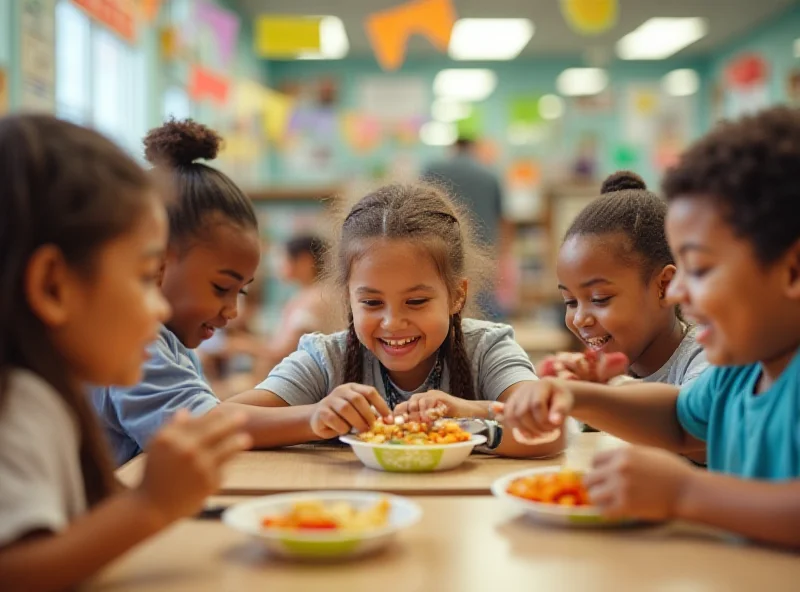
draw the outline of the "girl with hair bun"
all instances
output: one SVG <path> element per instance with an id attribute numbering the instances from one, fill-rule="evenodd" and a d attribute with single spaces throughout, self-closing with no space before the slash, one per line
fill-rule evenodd
<path id="1" fill-rule="evenodd" d="M 708 366 L 702 348 L 695 341 L 696 329 L 682 320 L 679 309 L 666 299 L 667 290 L 677 270 L 665 234 L 666 203 L 648 189 L 641 177 L 629 171 L 620 171 L 608 177 L 603 183 L 600 196 L 581 211 L 568 229 L 558 255 L 557 268 L 559 287 L 566 306 L 565 324 L 583 344 L 602 359 L 604 354 L 621 353 L 628 357 L 628 375 L 645 381 L 684 385 L 695 378 Z M 576 378 L 589 379 L 582 371 L 581 356 L 555 356 Z"/>
<path id="2" fill-rule="evenodd" d="M 259 264 L 261 251 L 257 220 L 251 201 L 225 174 L 199 161 L 210 161 L 216 157 L 222 139 L 212 130 L 191 120 L 171 121 L 149 132 L 144 141 L 146 159 L 171 179 L 175 195 L 168 205 L 169 241 L 159 278 L 160 289 L 172 309 L 172 315 L 160 328 L 158 338 L 148 349 L 149 358 L 145 363 L 143 380 L 131 387 L 109 387 L 95 389 L 92 394 L 93 403 L 104 424 L 117 463 L 122 464 L 142 451 L 155 433 L 178 409 L 186 409 L 197 416 L 217 408 L 221 404 L 206 382 L 194 349 L 237 316 L 240 294 L 245 294 Z M 262 443 L 251 427 L 256 444 Z M 258 410 L 244 408 L 251 414 Z"/>

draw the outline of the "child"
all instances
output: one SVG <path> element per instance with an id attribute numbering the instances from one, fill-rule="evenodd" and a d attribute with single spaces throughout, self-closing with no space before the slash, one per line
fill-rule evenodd
<path id="1" fill-rule="evenodd" d="M 637 384 L 617 388 L 581 382 L 544 381 L 529 384 L 507 402 L 504 413 L 508 427 L 521 429 L 528 438 L 553 429 L 569 414 L 635 443 L 688 452 L 707 442 L 709 473 L 692 467 L 675 456 L 654 449 L 631 447 L 598 455 L 586 480 L 594 503 L 611 516 L 625 515 L 645 519 L 688 519 L 719 527 L 765 542 L 800 548 L 800 223 L 796 172 L 800 167 L 800 111 L 776 107 L 757 115 L 721 125 L 690 148 L 663 182 L 670 203 L 666 231 L 679 265 L 668 295 L 699 328 L 697 337 L 713 367 L 682 389 L 662 384 Z"/>
<path id="2" fill-rule="evenodd" d="M 249 437 L 238 432 L 244 418 L 213 416 L 197 420 L 179 417 L 153 440 L 143 482 L 137 489 L 116 492 L 107 451 L 83 390 L 85 384 L 132 384 L 138 380 L 146 346 L 155 336 L 160 321 L 170 312 L 156 284 L 167 232 L 163 207 L 147 174 L 118 148 L 94 132 L 46 116 L 24 115 L 0 119 L 0 178 L 4 187 L 0 220 L 0 416 L 0 590 L 69 590 L 130 548 L 181 517 L 195 513 L 218 483 L 220 466 L 232 454 L 249 446 Z"/>
<path id="3" fill-rule="evenodd" d="M 177 198 L 168 208 L 169 224 L 169 243 L 159 281 L 162 292 L 171 306 L 173 316 L 160 328 L 157 340 L 148 350 L 150 357 L 145 363 L 143 381 L 132 387 L 99 388 L 93 391 L 93 402 L 104 424 L 114 450 L 117 463 L 124 463 L 144 449 L 156 431 L 179 409 L 187 409 L 197 415 L 216 409 L 220 403 L 203 378 L 201 368 L 193 349 L 237 316 L 238 298 L 252 281 L 259 262 L 261 249 L 256 216 L 250 201 L 226 175 L 196 160 L 215 158 L 221 140 L 212 130 L 190 120 L 181 122 L 173 120 L 150 132 L 145 140 L 146 156 L 158 169 L 166 171 L 174 182 Z"/>
<path id="4" fill-rule="evenodd" d="M 449 416 L 492 418 L 492 402 L 502 401 L 536 377 L 527 355 L 514 341 L 511 327 L 462 317 L 472 291 L 478 291 L 484 259 L 475 245 L 468 221 L 443 192 L 426 185 L 389 185 L 360 200 L 342 220 L 332 258 L 333 272 L 349 311 L 349 330 L 331 335 L 314 334 L 301 339 L 299 350 L 278 365 L 258 388 L 230 400 L 275 407 L 275 417 L 283 419 L 286 443 L 331 438 L 355 430 L 368 430 L 377 414 L 408 413 L 414 418 L 434 407 L 444 406 Z M 489 448 L 502 455 L 537 456 L 556 454 L 563 449 L 564 437 L 543 445 L 524 446 L 494 430 L 495 425 L 488 422 Z"/>
<path id="5" fill-rule="evenodd" d="M 697 377 L 708 366 L 702 349 L 695 341 L 696 329 L 682 321 L 675 306 L 666 300 L 666 291 L 677 270 L 665 236 L 664 223 L 667 210 L 666 203 L 648 190 L 640 177 L 628 171 L 621 171 L 610 176 L 603 184 L 600 197 L 581 211 L 568 230 L 558 255 L 557 268 L 559 287 L 565 302 L 567 327 L 589 349 L 602 353 L 622 352 L 630 361 L 629 375 L 650 382 L 662 382 L 679 386 Z"/>

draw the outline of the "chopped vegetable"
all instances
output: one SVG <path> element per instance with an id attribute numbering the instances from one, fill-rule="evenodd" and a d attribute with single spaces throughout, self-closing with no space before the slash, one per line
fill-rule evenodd
<path id="1" fill-rule="evenodd" d="M 565 506 L 583 506 L 590 505 L 588 493 L 582 482 L 582 474 L 572 471 L 564 470 L 557 473 L 537 474 L 519 478 L 511 482 L 507 489 L 508 493 L 517 497 L 537 502 L 555 504 Z"/>
<path id="2" fill-rule="evenodd" d="M 377 419 L 371 430 L 359 434 L 358 438 L 364 442 L 376 444 L 405 445 L 422 445 L 447 444 L 467 441 L 471 440 L 471 435 L 460 427 L 455 421 L 439 420 L 433 423 L 415 422 L 408 422 L 401 424 L 385 424 L 382 419 Z"/>
<path id="3" fill-rule="evenodd" d="M 360 531 L 378 528 L 386 525 L 390 509 L 389 500 L 383 499 L 377 503 L 365 509 L 358 509 L 346 502 L 341 502 L 326 504 L 321 501 L 305 501 L 294 504 L 290 510 L 282 515 L 265 517 L 261 522 L 263 528 L 316 531 L 335 530 Z"/>

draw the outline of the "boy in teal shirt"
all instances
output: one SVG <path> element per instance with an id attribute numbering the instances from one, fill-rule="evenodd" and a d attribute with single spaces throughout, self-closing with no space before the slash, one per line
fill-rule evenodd
<path id="1" fill-rule="evenodd" d="M 681 390 L 665 384 L 635 384 L 613 387 L 585 382 L 561 382 L 548 379 L 530 384 L 505 404 L 506 429 L 515 428 L 530 439 L 559 427 L 567 414 L 632 442 L 683 453 L 702 450 L 707 444 L 709 471 L 703 471 L 662 450 L 634 446 L 599 454 L 585 479 L 592 501 L 607 515 L 656 520 L 685 519 L 720 527 L 760 541 L 800 548 L 800 206 L 800 111 L 777 107 L 734 123 L 724 123 L 691 147 L 665 178 L 664 191 L 670 203 L 665 231 L 679 267 L 667 295 L 698 328 L 696 341 L 703 345 L 708 361 L 715 366 Z"/>

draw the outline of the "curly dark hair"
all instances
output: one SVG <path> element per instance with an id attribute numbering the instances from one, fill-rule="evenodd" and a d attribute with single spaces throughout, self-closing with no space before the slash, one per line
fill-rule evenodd
<path id="1" fill-rule="evenodd" d="M 641 177 L 630 171 L 619 171 L 606 178 L 601 189 L 601 197 L 593 201 L 580 212 L 567 230 L 564 241 L 576 235 L 600 235 L 621 233 L 628 238 L 627 243 L 623 242 L 618 245 L 618 257 L 627 264 L 641 266 L 643 278 L 647 281 L 658 271 L 668 264 L 674 264 L 674 259 L 669 247 L 665 233 L 666 202 L 648 190 Z"/>
<path id="2" fill-rule="evenodd" d="M 215 159 L 223 140 L 215 131 L 190 119 L 180 121 L 171 119 L 161 126 L 150 131 L 144 139 L 145 153 L 147 160 L 157 167 L 168 171 L 175 184 L 176 199 L 168 204 L 171 244 L 185 244 L 188 239 L 202 238 L 214 214 L 226 220 L 244 228 L 258 229 L 257 218 L 251 201 L 227 175 L 205 164 L 196 161 L 200 159 L 208 161 Z"/>
<path id="3" fill-rule="evenodd" d="M 663 182 L 664 192 L 668 200 L 683 198 L 711 198 L 723 208 L 724 216 L 736 235 L 752 243 L 756 255 L 761 262 L 766 264 L 776 261 L 800 236 L 800 183 L 795 176 L 800 169 L 800 110 L 786 107 L 776 107 L 736 121 L 722 123 L 688 149 L 675 167 L 669 170 Z"/>

